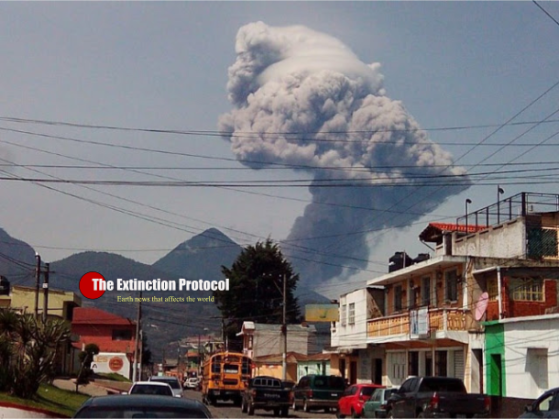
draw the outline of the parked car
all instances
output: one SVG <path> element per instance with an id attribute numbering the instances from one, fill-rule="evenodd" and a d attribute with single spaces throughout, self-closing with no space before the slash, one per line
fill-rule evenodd
<path id="1" fill-rule="evenodd" d="M 392 394 L 389 400 L 390 409 L 388 415 L 394 418 L 437 417 L 489 417 L 490 411 L 490 398 L 482 394 L 468 394 L 462 380 L 458 378 L 444 377 L 411 377 L 404 381 L 400 388 Z"/>
<path id="2" fill-rule="evenodd" d="M 559 418 L 559 388 L 554 388 L 545 392 L 537 399 L 532 403 L 526 406 L 524 412 L 518 418 Z"/>
<path id="3" fill-rule="evenodd" d="M 370 399 L 364 404 L 363 409 L 362 418 L 386 418 L 388 417 L 387 413 L 389 408 L 388 400 L 390 396 L 398 388 L 377 388 L 374 392 Z"/>
<path id="4" fill-rule="evenodd" d="M 371 396 L 375 390 L 382 387 L 381 385 L 373 384 L 355 384 L 349 386 L 338 401 L 338 407 L 337 411 L 339 419 L 348 416 L 357 418 L 362 416 L 363 407 L 365 403 Z"/>
<path id="5" fill-rule="evenodd" d="M 248 385 L 242 395 L 241 411 L 251 416 L 254 415 L 255 409 L 262 409 L 266 411 L 273 411 L 275 416 L 288 417 L 290 402 L 290 389 L 286 389 L 283 382 L 275 377 L 265 376 L 258 376 L 249 380 Z"/>
<path id="6" fill-rule="evenodd" d="M 184 387 L 188 389 L 195 389 L 199 388 L 201 381 L 199 377 L 188 377 L 185 382 Z"/>
<path id="7" fill-rule="evenodd" d="M 78 418 L 184 418 L 213 418 L 207 407 L 200 402 L 194 400 L 164 396 L 142 395 L 124 395 L 122 396 L 108 396 L 92 397 L 85 402 L 78 410 L 73 417 Z"/>
<path id="8" fill-rule="evenodd" d="M 295 382 L 289 381 L 283 381 L 283 383 L 284 389 L 285 389 L 289 390 L 289 394 L 290 406 L 292 406 L 294 398 L 294 388 L 296 384 Z"/>
<path id="9" fill-rule="evenodd" d="M 156 382 L 161 382 L 166 383 L 170 385 L 173 391 L 174 396 L 177 397 L 183 397 L 183 388 L 178 378 L 173 376 L 153 376 L 149 378 L 149 381 Z"/>
<path id="10" fill-rule="evenodd" d="M 343 378 L 331 375 L 321 375 L 311 374 L 301 378 L 294 389 L 294 394 L 292 407 L 295 410 L 302 408 L 306 413 L 313 409 L 322 409 L 326 412 L 337 408 L 338 401 L 342 396 L 346 386 Z"/>
<path id="11" fill-rule="evenodd" d="M 166 383 L 158 382 L 145 381 L 141 381 L 133 384 L 129 390 L 130 391 L 123 393 L 132 395 L 136 394 L 149 395 L 174 396 L 174 394 L 170 385 Z"/>

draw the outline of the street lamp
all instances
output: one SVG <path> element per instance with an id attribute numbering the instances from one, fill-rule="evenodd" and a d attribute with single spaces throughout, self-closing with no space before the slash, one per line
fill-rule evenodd
<path id="1" fill-rule="evenodd" d="M 504 189 L 502 188 L 498 185 L 497 192 L 497 224 L 500 224 L 500 195 L 503 194 L 504 194 Z"/>
<path id="2" fill-rule="evenodd" d="M 201 335 L 199 332 L 198 337 L 198 376 L 202 375 L 201 374 L 202 357 L 201 352 Z M 207 332 L 209 330 L 206 326 L 203 330 L 205 332 Z"/>
<path id="3" fill-rule="evenodd" d="M 469 199 L 466 199 L 465 204 L 465 226 L 466 236 L 468 233 L 468 204 L 470 204 L 473 202 Z"/>

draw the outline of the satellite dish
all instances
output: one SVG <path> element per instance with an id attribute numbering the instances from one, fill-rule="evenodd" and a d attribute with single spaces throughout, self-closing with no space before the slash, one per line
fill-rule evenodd
<path id="1" fill-rule="evenodd" d="M 480 321 L 482 319 L 486 312 L 489 299 L 489 296 L 487 292 L 483 292 L 480 296 L 475 306 L 475 319 L 476 321 Z"/>

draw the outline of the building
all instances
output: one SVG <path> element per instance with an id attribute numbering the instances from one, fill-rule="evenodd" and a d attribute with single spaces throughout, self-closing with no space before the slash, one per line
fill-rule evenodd
<path id="1" fill-rule="evenodd" d="M 368 320 L 382 315 L 384 306 L 384 287 L 370 287 L 368 288 L 360 289 L 341 295 L 339 302 L 339 322 L 334 322 L 331 329 L 331 347 L 323 352 L 331 354 L 331 369 L 332 373 L 346 378 L 350 384 L 361 383 L 382 383 L 384 347 L 368 345 L 366 337 Z"/>
<path id="2" fill-rule="evenodd" d="M 241 330 L 236 336 L 243 336 L 243 353 L 252 358 L 257 358 L 262 356 L 279 354 L 283 353 L 283 343 L 281 329 L 281 325 L 256 323 L 249 321 L 244 321 Z M 316 327 L 313 325 L 300 324 L 296 325 L 287 325 L 287 352 L 295 352 L 307 355 L 318 352 Z"/>
<path id="3" fill-rule="evenodd" d="M 330 355 L 321 353 L 310 355 L 294 352 L 287 352 L 286 357 L 287 370 L 286 373 L 286 380 L 297 383 L 301 377 L 310 374 L 323 374 L 330 375 Z M 282 379 L 282 371 L 283 354 L 276 354 L 261 356 L 253 359 L 254 363 L 254 376 L 263 375 L 271 376 Z"/>
<path id="4" fill-rule="evenodd" d="M 38 294 L 36 288 L 16 285 L 10 287 L 10 291 L 9 295 L 0 295 L 0 308 L 10 308 L 22 313 L 34 313 L 36 301 L 38 301 L 37 308 L 38 315 L 42 317 L 44 305 L 44 292 L 41 288 Z M 82 302 L 81 298 L 71 291 L 65 291 L 49 288 L 48 293 L 48 305 L 47 312 L 48 318 L 65 320 L 70 323 L 73 318 L 74 310 L 81 306 Z M 58 348 L 55 361 L 56 369 L 56 373 L 60 375 L 68 375 L 73 371 L 75 352 L 70 342 L 66 342 Z"/>
<path id="5" fill-rule="evenodd" d="M 81 306 L 82 302 L 81 298 L 73 292 L 69 291 L 65 291 L 49 288 L 48 293 L 48 304 L 47 313 L 49 317 L 72 321 L 74 308 Z M 23 313 L 31 313 L 35 312 L 35 304 L 37 293 L 36 287 L 31 287 L 16 285 L 10 286 L 10 295 L 0 295 L 0 307 L 7 307 L 15 309 Z M 44 290 L 41 288 L 38 295 L 37 313 L 42 316 L 44 305 Z"/>
<path id="6" fill-rule="evenodd" d="M 529 398 L 535 398 L 544 387 L 554 382 L 552 376 L 559 359 L 553 339 L 558 314 L 557 281 L 559 274 L 559 195 L 521 193 L 469 214 L 454 223 L 430 223 L 420 234 L 420 241 L 434 245 L 433 254 L 412 259 L 401 254 L 387 274 L 367 281 L 367 289 L 345 295 L 340 301 L 340 321 L 336 323 L 331 345 L 341 354 L 347 348 L 352 370 L 357 369 L 357 381 L 361 378 L 359 370 L 377 363 L 382 370 L 382 384 L 399 386 L 408 375 L 442 375 L 462 378 L 470 392 L 484 392 L 496 397 L 498 408 L 511 408 L 517 400 L 520 407 Z M 382 287 L 384 295 L 383 306 L 376 304 L 372 312 L 369 296 L 371 287 Z M 357 337 L 364 328 L 358 319 L 366 312 L 365 350 Z M 500 417 L 518 416 L 521 409 Z M 371 371 L 372 382 L 377 379 Z"/>
<path id="7" fill-rule="evenodd" d="M 78 350 L 83 350 L 87 344 L 96 344 L 108 363 L 111 359 L 110 353 L 113 357 L 122 358 L 122 361 L 116 362 L 113 365 L 121 367 L 116 369 L 112 368 L 111 370 L 129 378 L 133 377 L 131 367 L 134 361 L 134 355 L 136 343 L 135 337 L 136 323 L 130 320 L 96 308 L 80 308 L 74 309 L 74 316 L 72 322 L 72 333 L 77 336 L 77 340 L 73 344 Z"/>

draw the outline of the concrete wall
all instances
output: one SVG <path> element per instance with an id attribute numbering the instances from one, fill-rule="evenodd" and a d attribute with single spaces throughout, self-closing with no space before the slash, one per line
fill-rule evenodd
<path id="1" fill-rule="evenodd" d="M 458 237 L 455 233 L 453 236 L 452 251 L 452 255 L 480 256 L 485 257 L 508 258 L 525 258 L 526 252 L 526 227 L 523 219 L 520 218 L 513 221 L 501 224 L 483 231 L 463 237 Z"/>
<path id="2" fill-rule="evenodd" d="M 253 358 L 275 354 L 282 353 L 283 349 L 283 340 L 280 329 L 276 330 L 255 330 L 253 341 Z M 295 352 L 305 354 L 310 354 L 317 353 L 317 341 L 314 329 L 310 330 L 293 330 L 288 327 L 287 340 L 287 352 Z"/>
<path id="3" fill-rule="evenodd" d="M 0 402 L 0 417 L 3 418 L 57 418 L 64 417 L 63 415 L 47 411 L 47 410 L 22 406 L 12 403 L 4 402 Z"/>
<path id="4" fill-rule="evenodd" d="M 506 370 L 506 396 L 520 398 L 537 398 L 547 389 L 559 387 L 559 333 L 559 315 L 551 315 L 547 316 L 541 316 L 537 319 L 517 322 L 504 323 L 504 366 Z"/>
<path id="5" fill-rule="evenodd" d="M 340 297 L 340 317 L 343 313 L 342 306 L 346 305 L 346 321 L 345 326 L 342 326 L 341 317 L 340 321 L 336 322 L 335 332 L 332 332 L 331 341 L 331 346 L 336 347 L 341 346 L 346 347 L 359 346 L 363 347 L 365 345 L 367 333 L 367 322 L 369 310 L 372 306 L 373 300 L 367 289 L 365 288 L 351 292 Z M 355 324 L 350 325 L 348 320 L 349 314 L 349 305 L 355 303 Z"/>

